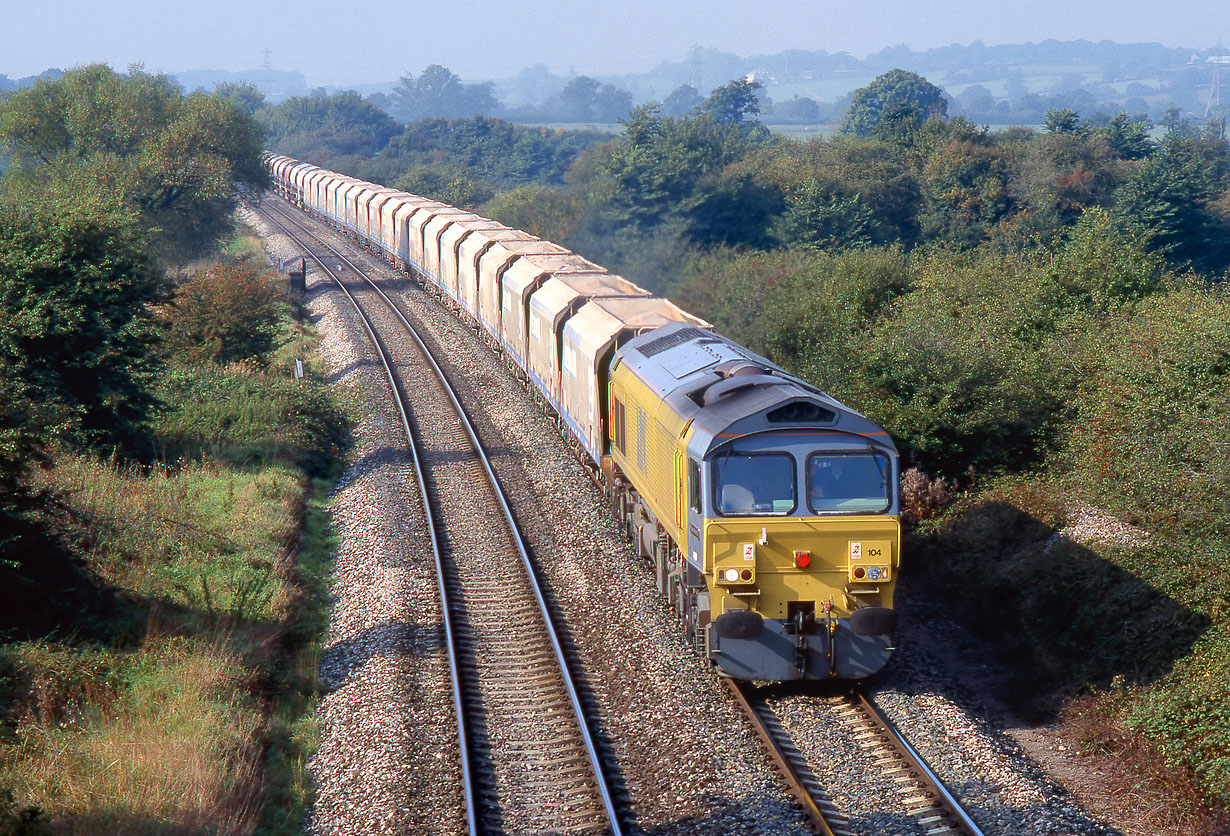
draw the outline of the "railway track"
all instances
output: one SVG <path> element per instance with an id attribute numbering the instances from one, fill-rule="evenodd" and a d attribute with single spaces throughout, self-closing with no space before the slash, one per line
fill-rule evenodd
<path id="1" fill-rule="evenodd" d="M 883 780 L 893 787 L 898 797 L 891 803 L 903 810 L 925 836 L 984 836 L 982 832 L 926 763 L 893 725 L 866 695 L 858 690 L 844 694 L 807 696 L 823 703 L 847 727 L 850 738 L 866 751 L 881 770 Z M 725 680 L 726 685 L 751 721 L 817 831 L 825 836 L 856 836 L 850 822 L 825 792 L 803 753 L 793 743 L 787 730 L 779 720 L 771 702 L 791 690 L 773 686 L 756 687 L 748 683 Z"/>
<path id="2" fill-rule="evenodd" d="M 449 383 L 411 324 L 388 297 L 358 267 L 295 220 L 267 206 L 261 210 L 290 237 L 341 287 L 358 311 L 386 369 L 414 461 L 437 568 L 446 643 L 449 650 L 468 828 L 471 834 L 524 833 L 622 834 L 622 825 L 603 759 L 592 735 L 557 631 L 524 543 L 477 435 Z M 358 280 L 348 283 L 333 265 L 345 265 Z"/>

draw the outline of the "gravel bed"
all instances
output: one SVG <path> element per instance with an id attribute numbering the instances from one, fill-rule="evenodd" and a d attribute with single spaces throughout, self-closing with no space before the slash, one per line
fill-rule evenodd
<path id="1" fill-rule="evenodd" d="M 648 566 L 632 554 L 597 488 L 567 451 L 548 419 L 469 328 L 405 278 L 368 256 L 370 264 L 424 329 L 472 413 L 559 610 L 564 614 L 583 669 L 578 673 L 598 709 L 598 733 L 614 753 L 638 831 L 653 833 L 793 834 L 806 827 L 745 720 L 710 670 L 687 648 L 682 629 L 658 595 Z M 461 823 L 436 813 L 456 804 L 449 789 L 458 783 L 444 670 L 433 640 L 439 613 L 419 564 L 421 547 L 405 529 L 404 520 L 418 518 L 417 501 L 393 485 L 408 478 L 405 463 L 376 456 L 389 423 L 387 397 L 376 393 L 362 427 L 363 451 L 334 503 L 340 538 L 332 650 L 322 666 L 336 687 L 321 707 L 324 741 L 312 765 L 320 788 L 313 832 L 456 832 Z M 984 697 L 1005 676 L 974 641 L 948 622 L 939 608 L 908 596 L 908 580 L 898 590 L 903 627 L 896 659 L 874 684 L 875 699 L 955 793 L 987 834 L 1121 834 L 1085 812 L 1007 734 L 1013 720 Z M 917 834 L 921 829 L 896 813 L 887 787 L 860 761 L 860 750 L 841 737 L 814 699 L 789 698 L 777 701 L 789 729 L 823 782 L 848 775 L 831 794 L 860 834 Z M 310 308 L 326 336 L 325 355 L 341 380 L 376 387 L 363 341 L 345 312 L 309 278 Z M 365 640 L 387 649 L 356 652 Z"/>
<path id="2" fill-rule="evenodd" d="M 1022 725 L 995 697 L 1011 678 L 986 646 L 947 619 L 939 604 L 910 596 L 908 587 L 900 590 L 898 603 L 903 625 L 897 657 L 875 684 L 872 697 L 962 803 L 968 813 L 988 836 L 1032 836 L 1039 833 L 1084 836 L 1123 833 L 1112 823 L 1083 810 L 1070 793 L 1021 748 L 1011 734 Z"/>

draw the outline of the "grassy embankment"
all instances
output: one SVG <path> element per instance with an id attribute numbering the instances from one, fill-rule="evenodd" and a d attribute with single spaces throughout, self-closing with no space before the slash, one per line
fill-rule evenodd
<path id="1" fill-rule="evenodd" d="M 0 646 L 0 693 L 5 721 L 0 749 L 0 784 L 7 796 L 0 812 L 0 831 L 65 834 L 124 833 L 298 833 L 311 792 L 304 765 L 314 746 L 315 666 L 326 622 L 325 597 L 329 538 L 322 504 L 339 463 L 347 425 L 337 394 L 324 384 L 312 355 L 313 334 L 290 317 L 253 239 L 234 245 L 229 268 L 266 287 L 274 316 L 268 350 L 240 363 L 192 362 L 174 347 L 158 390 L 167 406 L 156 427 L 164 461 L 149 469 L 60 452 L 39 479 L 48 497 L 41 519 L 47 558 L 42 576 L 16 580 L 25 584 L 16 612 L 5 619 L 9 641 Z M 307 359 L 308 377 L 297 381 L 287 372 L 296 357 Z M 217 299 L 205 278 L 196 299 Z"/>

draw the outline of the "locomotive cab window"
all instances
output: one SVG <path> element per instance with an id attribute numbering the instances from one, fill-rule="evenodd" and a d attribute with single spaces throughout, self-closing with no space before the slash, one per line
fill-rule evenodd
<path id="1" fill-rule="evenodd" d="M 692 459 L 688 459 L 688 487 L 689 503 L 691 510 L 699 514 L 702 513 L 702 507 L 701 476 L 699 463 Z"/>
<path id="2" fill-rule="evenodd" d="M 891 465 L 886 456 L 875 454 L 853 454 L 815 453 L 807 459 L 808 504 L 813 512 L 880 513 L 887 511 L 891 504 Z"/>
<path id="3" fill-rule="evenodd" d="M 728 452 L 713 459 L 712 470 L 715 504 L 718 512 L 723 515 L 770 514 L 783 515 L 791 513 L 796 506 L 795 459 L 787 453 L 761 452 L 752 453 Z"/>

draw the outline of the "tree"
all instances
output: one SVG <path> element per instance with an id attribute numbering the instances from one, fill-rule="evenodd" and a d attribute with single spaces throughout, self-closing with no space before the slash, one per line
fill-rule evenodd
<path id="1" fill-rule="evenodd" d="M 756 92 L 762 88 L 761 83 L 741 78 L 732 81 L 725 85 L 714 90 L 701 106 L 701 111 L 711 116 L 715 122 L 722 124 L 740 124 L 746 121 L 755 122 L 754 116 L 762 112 Z"/>
<path id="2" fill-rule="evenodd" d="M 705 177 L 740 159 L 762 139 L 760 134 L 749 134 L 745 125 L 731 122 L 718 123 L 707 113 L 683 119 L 664 118 L 656 105 L 645 105 L 633 111 L 626 123 L 621 143 L 604 163 L 596 189 L 600 195 L 598 212 L 609 226 L 646 229 L 659 225 L 666 217 L 685 218 L 703 196 L 698 193 L 698 186 Z"/>
<path id="3" fill-rule="evenodd" d="M 1196 270 L 1212 276 L 1220 272 L 1230 263 L 1230 230 L 1225 219 L 1215 212 L 1211 203 L 1225 190 L 1226 144 L 1222 142 L 1208 146 L 1176 129 L 1171 129 L 1163 138 L 1158 152 L 1145 160 L 1116 193 L 1113 210 L 1116 215 L 1143 228 L 1149 235 L 1149 248 L 1161 254 L 1178 270 Z"/>
<path id="4" fill-rule="evenodd" d="M 137 210 L 157 249 L 168 259 L 185 260 L 211 247 L 230 227 L 236 202 L 243 194 L 260 192 L 268 185 L 268 175 L 261 162 L 263 138 L 251 116 L 229 100 L 199 92 L 184 97 L 168 76 L 148 74 L 134 66 L 125 77 L 100 64 L 69 71 L 56 81 L 41 81 L 11 97 L 0 106 L 0 139 L 8 144 L 27 184 L 39 183 L 52 193 L 79 199 L 81 195 L 114 194 L 125 208 Z"/>
<path id="5" fill-rule="evenodd" d="M 1114 116 L 1100 133 L 1120 158 L 1130 160 L 1142 159 L 1152 154 L 1157 148 L 1148 135 L 1150 126 L 1147 118 L 1129 117 L 1124 111 Z"/>
<path id="6" fill-rule="evenodd" d="M 456 73 L 438 64 L 432 64 L 417 79 L 411 74 L 401 77 L 398 85 L 389 96 L 392 115 L 406 122 L 436 117 L 455 119 L 494 112 L 499 106 L 489 83 L 479 84 L 464 84 Z"/>
<path id="7" fill-rule="evenodd" d="M 214 89 L 214 95 L 218 97 L 231 102 L 250 115 L 267 106 L 265 95 L 253 84 L 249 82 L 219 82 Z"/>
<path id="8" fill-rule="evenodd" d="M 353 91 L 345 91 L 331 96 L 319 95 L 291 98 L 259 113 L 258 118 L 268 134 L 270 147 L 290 156 L 320 165 L 326 164 L 334 157 L 354 154 L 371 156 L 381 151 L 402 128 L 388 114 Z"/>
<path id="9" fill-rule="evenodd" d="M 1089 131 L 1087 127 L 1081 120 L 1078 112 L 1070 108 L 1065 108 L 1047 110 L 1044 120 L 1044 129 L 1050 133 L 1068 133 L 1082 135 L 1088 135 Z"/>
<path id="10" fill-rule="evenodd" d="M 1118 158 L 1102 136 L 1093 132 L 1070 130 L 1057 130 L 1034 136 L 1019 145 L 1013 160 L 1013 171 L 1009 185 L 1009 192 L 1016 206 L 1026 210 L 1018 216 L 1021 231 L 1028 239 L 1046 243 L 1056 233 L 1075 222 L 1087 208 L 1108 205 L 1114 190 L 1128 175 L 1127 166 Z"/>
<path id="11" fill-rule="evenodd" d="M 944 118 L 947 113 L 947 103 L 940 89 L 917 74 L 899 69 L 877 76 L 868 86 L 853 91 L 849 108 L 841 126 L 841 132 L 861 137 L 871 136 L 887 116 L 891 120 L 907 120 L 917 126 L 931 118 Z"/>
<path id="12" fill-rule="evenodd" d="M 170 307 L 168 326 L 165 331 L 165 347 L 185 361 L 223 363 L 250 360 L 265 366 L 276 343 L 279 320 L 285 306 L 283 289 L 280 283 L 268 270 L 247 264 L 220 264 L 212 267 L 179 286 Z"/>
<path id="13" fill-rule="evenodd" d="M 703 99 L 697 89 L 690 85 L 684 84 L 675 89 L 662 103 L 662 113 L 669 117 L 681 118 L 689 115 L 702 103 Z"/>
<path id="14" fill-rule="evenodd" d="M 120 210 L 103 211 L 99 206 L 28 195 L 22 204 L 9 203 L 0 210 L 0 368 L 19 390 L 15 394 L 30 402 L 46 405 L 55 411 L 65 437 L 81 445 L 139 453 L 148 450 L 148 420 L 155 403 L 149 387 L 157 366 L 152 306 L 166 297 L 166 282 L 145 251 L 142 238 L 134 231 L 133 216 Z"/>
<path id="15" fill-rule="evenodd" d="M 976 142 L 954 141 L 932 155 L 925 163 L 923 174 L 924 207 L 919 217 L 923 236 L 952 242 L 964 246 L 972 246 L 982 241 L 992 227 L 1003 217 L 1010 207 L 1007 183 L 1009 167 L 1002 151 Z"/>
<path id="16" fill-rule="evenodd" d="M 774 228 L 775 235 L 788 247 L 806 246 L 836 251 L 866 247 L 874 244 L 880 232 L 874 212 L 858 193 L 847 194 L 827 183 L 812 179 L 787 196 L 785 210 Z"/>
<path id="17" fill-rule="evenodd" d="M 627 116 L 632 104 L 631 94 L 608 84 L 603 84 L 587 76 L 578 76 L 570 81 L 561 92 L 551 99 L 544 107 L 547 114 L 558 121 L 575 122 L 593 122 L 614 123 Z"/>
<path id="18" fill-rule="evenodd" d="M 822 121 L 821 108 L 813 98 L 796 96 L 789 100 L 777 103 L 774 108 L 776 120 L 793 123 L 808 125 L 816 125 Z"/>

